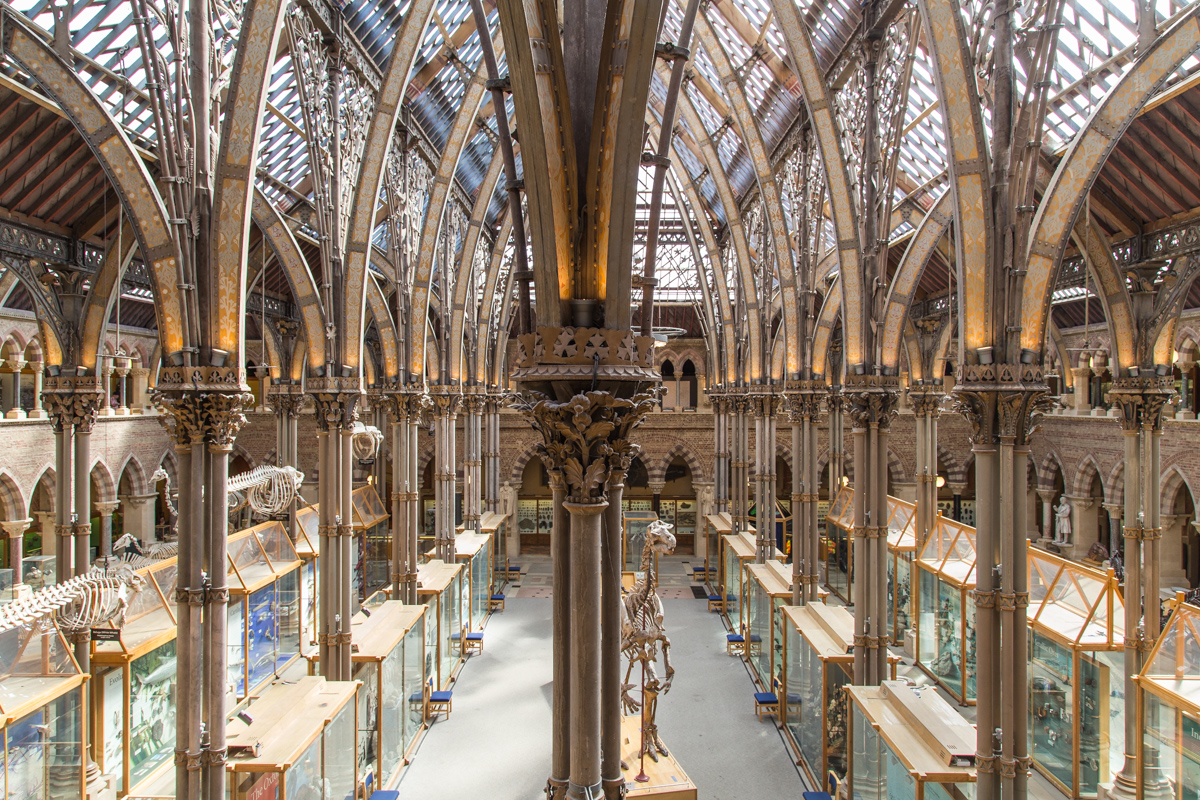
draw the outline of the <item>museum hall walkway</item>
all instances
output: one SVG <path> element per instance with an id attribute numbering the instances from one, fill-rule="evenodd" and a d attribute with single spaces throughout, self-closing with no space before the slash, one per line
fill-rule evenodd
<path id="1" fill-rule="evenodd" d="M 508 587 L 506 612 L 494 614 L 486 626 L 484 654 L 470 658 L 453 689 L 453 713 L 432 725 L 398 787 L 401 799 L 440 800 L 485 796 L 497 800 L 541 800 L 549 766 L 551 711 L 551 642 L 550 563 L 548 557 L 520 557 L 524 573 L 518 588 Z M 742 660 L 725 655 L 725 631 L 717 614 L 707 614 L 705 601 L 693 598 L 686 559 L 678 557 L 663 560 L 661 588 L 676 675 L 672 691 L 659 701 L 659 728 L 663 739 L 706 800 L 798 797 L 805 787 L 772 721 L 759 723 L 754 715 L 751 683 Z"/>

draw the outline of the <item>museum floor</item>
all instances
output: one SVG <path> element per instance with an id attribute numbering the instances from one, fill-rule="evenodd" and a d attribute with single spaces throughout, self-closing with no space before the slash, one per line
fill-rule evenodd
<path id="1" fill-rule="evenodd" d="M 495 800 L 542 800 L 549 762 L 551 714 L 551 564 L 548 556 L 521 556 L 522 576 L 516 587 L 508 586 L 505 612 L 492 615 L 487 624 L 484 654 L 470 657 L 453 688 L 453 713 L 433 723 L 398 786 L 401 799 L 446 800 L 484 795 Z M 706 800 L 798 798 L 807 788 L 777 727 L 769 722 L 759 723 L 753 712 L 752 681 L 743 660 L 725 653 L 725 629 L 718 614 L 707 613 L 706 602 L 693 596 L 688 557 L 663 558 L 659 593 L 663 598 L 676 675 L 672 691 L 659 701 L 659 726 L 663 739 Z M 1035 771 L 1030 781 L 1030 796 L 1042 800 L 1064 800 L 1064 796 Z M 913 666 L 900 666 L 900 677 L 928 684 L 925 674 Z M 972 719 L 974 707 L 960 709 Z"/>

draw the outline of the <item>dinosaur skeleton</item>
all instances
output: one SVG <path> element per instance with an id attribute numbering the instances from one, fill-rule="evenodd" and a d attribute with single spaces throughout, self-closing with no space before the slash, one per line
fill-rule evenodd
<path id="1" fill-rule="evenodd" d="M 297 496 L 305 474 L 290 466 L 279 467 L 271 465 L 263 465 L 246 472 L 228 478 L 229 508 L 231 514 L 240 511 L 248 506 L 255 514 L 266 517 L 281 513 L 290 505 Z"/>
<path id="2" fill-rule="evenodd" d="M 657 698 L 669 692 L 675 671 L 669 661 L 670 642 L 663 627 L 664 611 L 657 589 L 655 554 L 670 554 L 676 546 L 671 524 L 656 520 L 648 526 L 642 551 L 640 569 L 644 575 L 622 599 L 622 652 L 628 659 L 628 666 L 621 692 L 622 702 L 628 715 L 641 710 L 643 704 L 628 693 L 638 684 L 630 683 L 630 676 L 635 666 L 641 664 L 644 670 L 643 697 L 645 703 L 642 743 L 638 756 L 647 755 L 657 762 L 659 754 L 668 754 L 658 735 L 655 721 Z M 656 670 L 657 654 L 661 644 L 666 679 L 660 682 Z"/>
<path id="3" fill-rule="evenodd" d="M 113 620 L 117 629 L 123 628 L 131 597 L 143 589 L 146 581 L 125 564 L 115 569 L 94 570 L 61 583 L 44 588 L 28 598 L 14 601 L 0 608 L 0 632 L 21 627 L 27 628 L 43 618 L 54 615 L 63 634 L 77 633 Z"/>
<path id="4" fill-rule="evenodd" d="M 160 467 L 154 473 L 151 480 L 156 485 L 161 482 L 164 486 L 158 491 L 166 517 L 166 524 L 170 531 L 171 537 L 178 536 L 178 515 L 176 507 L 171 501 L 170 482 L 170 477 L 166 471 Z"/>
<path id="5" fill-rule="evenodd" d="M 144 544 L 131 533 L 126 533 L 113 542 L 113 553 L 120 551 L 121 560 L 133 570 L 178 555 L 178 542 L 156 542 Z"/>

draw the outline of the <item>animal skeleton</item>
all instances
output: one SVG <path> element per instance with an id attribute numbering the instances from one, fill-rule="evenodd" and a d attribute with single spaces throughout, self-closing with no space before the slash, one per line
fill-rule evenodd
<path id="1" fill-rule="evenodd" d="M 156 542 L 144 545 L 131 533 L 126 533 L 113 542 L 113 551 L 122 551 L 121 559 L 131 568 L 136 569 L 178 555 L 178 542 Z"/>
<path id="2" fill-rule="evenodd" d="M 154 484 L 163 483 L 163 488 L 158 491 L 167 519 L 167 524 L 172 536 L 178 536 L 178 514 L 175 505 L 171 502 L 170 487 L 170 478 L 167 472 L 161 467 L 156 470 L 151 479 Z"/>
<path id="3" fill-rule="evenodd" d="M 117 629 L 123 628 L 128 607 L 132 595 L 142 591 L 146 581 L 125 564 L 109 571 L 95 570 L 46 588 L 25 599 L 15 601 L 0 608 L 0 631 L 23 627 L 27 628 L 42 618 L 52 615 L 56 616 L 60 629 L 67 634 L 93 628 L 106 622 L 115 620 Z"/>
<path id="4" fill-rule="evenodd" d="M 366 426 L 360 422 L 354 422 L 352 445 L 355 457 L 361 460 L 375 458 L 384 437 L 383 433 L 375 426 Z"/>
<path id="5" fill-rule="evenodd" d="M 646 702 L 641 749 L 637 756 L 647 755 L 657 762 L 658 754 L 667 755 L 667 750 L 659 738 L 655 721 L 657 698 L 669 692 L 675 672 L 669 660 L 670 643 L 663 624 L 664 612 L 661 600 L 657 594 L 657 577 L 655 565 L 655 554 L 670 554 L 677 544 L 670 524 L 656 520 L 648 526 L 642 552 L 640 568 L 644 575 L 622 599 L 622 651 L 629 661 L 621 696 L 622 702 L 628 714 L 637 713 L 643 704 L 630 695 L 629 690 L 637 685 L 629 682 L 634 666 L 640 663 L 644 669 L 646 677 L 643 691 Z M 660 683 L 656 670 L 657 652 L 661 643 L 666 679 Z"/>
<path id="6" fill-rule="evenodd" d="M 227 486 L 229 494 L 229 513 L 235 513 L 249 506 L 256 514 L 269 517 L 285 510 L 297 496 L 305 474 L 290 466 L 280 467 L 270 465 L 263 465 L 229 478 Z"/>

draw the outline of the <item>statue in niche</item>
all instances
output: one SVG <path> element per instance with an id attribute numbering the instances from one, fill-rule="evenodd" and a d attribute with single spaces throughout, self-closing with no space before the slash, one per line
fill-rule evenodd
<path id="1" fill-rule="evenodd" d="M 1064 498 L 1060 503 L 1055 510 L 1056 521 L 1054 543 L 1064 545 L 1069 544 L 1072 532 L 1071 513 L 1071 507 Z"/>

